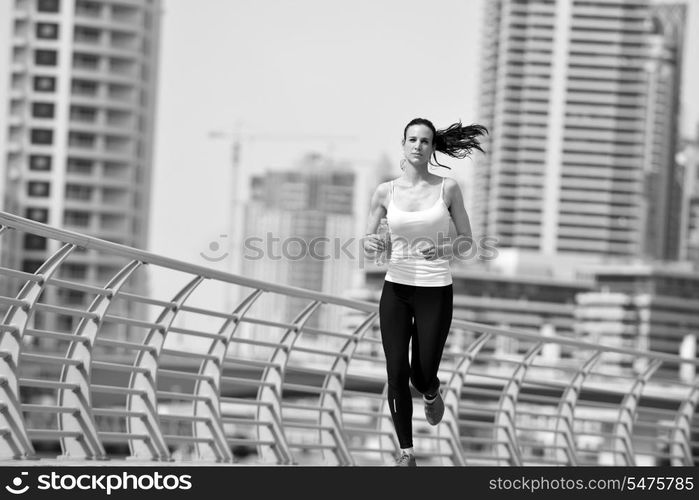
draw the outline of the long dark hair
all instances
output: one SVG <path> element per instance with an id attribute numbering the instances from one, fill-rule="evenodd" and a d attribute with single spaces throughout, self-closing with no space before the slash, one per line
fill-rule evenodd
<path id="1" fill-rule="evenodd" d="M 475 149 L 484 153 L 479 141 L 478 137 L 488 133 L 487 128 L 481 125 L 475 124 L 463 126 L 461 121 L 455 123 L 444 129 L 437 130 L 430 120 L 422 118 L 415 118 L 405 126 L 403 140 L 405 141 L 408 128 L 414 125 L 424 125 L 431 129 L 433 133 L 433 142 L 435 150 L 429 164 L 440 166 L 449 169 L 451 168 L 438 162 L 436 156 L 436 152 L 442 153 L 454 158 L 462 159 L 470 156 L 471 152 Z"/>

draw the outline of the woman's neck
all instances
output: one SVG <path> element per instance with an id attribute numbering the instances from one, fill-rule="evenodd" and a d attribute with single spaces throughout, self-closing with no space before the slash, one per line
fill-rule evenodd
<path id="1" fill-rule="evenodd" d="M 429 172 L 427 164 L 420 165 L 416 166 L 406 161 L 405 169 L 400 178 L 407 184 L 415 186 L 423 182 L 428 182 L 434 175 Z"/>

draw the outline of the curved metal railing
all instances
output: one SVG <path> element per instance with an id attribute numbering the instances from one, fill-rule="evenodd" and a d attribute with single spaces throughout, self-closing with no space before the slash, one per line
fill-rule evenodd
<path id="1" fill-rule="evenodd" d="M 0 459 L 89 459 L 128 458 L 150 461 L 188 461 L 358 465 L 390 463 L 398 448 L 386 402 L 385 371 L 379 334 L 377 304 L 249 279 L 63 230 L 0 212 L 0 234 L 6 265 L 0 269 L 0 301 L 4 314 L 0 329 Z M 446 408 L 443 422 L 434 428 L 426 424 L 417 398 L 414 419 L 416 449 L 422 464 L 451 465 L 622 465 L 696 465 L 699 447 L 697 360 L 510 330 L 454 319 L 441 370 Z M 34 238 L 34 244 L 49 251 L 50 257 L 13 263 L 13 249 L 22 238 Z M 156 275 L 173 288 L 167 297 L 146 293 L 149 276 Z M 237 297 L 229 311 L 211 306 L 212 295 L 231 292 Z M 282 306 L 292 300 L 302 305 L 287 318 Z M 97 263 L 97 275 L 86 274 L 87 263 Z"/>

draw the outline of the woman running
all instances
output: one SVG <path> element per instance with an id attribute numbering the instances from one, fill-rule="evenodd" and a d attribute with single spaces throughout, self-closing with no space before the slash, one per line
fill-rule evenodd
<path id="1" fill-rule="evenodd" d="M 436 161 L 436 151 L 455 158 L 467 158 L 473 149 L 483 151 L 477 138 L 488 131 L 480 125 L 462 126 L 460 122 L 438 131 L 428 119 L 415 118 L 405 126 L 402 144 L 404 157 L 401 161 L 402 176 L 379 185 L 372 196 L 364 244 L 365 252 L 374 255 L 387 249 L 386 241 L 375 232 L 384 216 L 389 226 L 391 252 L 380 300 L 380 327 L 388 379 L 388 402 L 401 453 L 395 464 L 399 466 L 416 466 L 412 436 L 413 403 L 409 383 L 422 395 L 426 420 L 436 426 L 442 419 L 444 408 L 437 374 L 452 319 L 453 295 L 450 259 L 470 249 L 472 233 L 460 188 L 455 181 L 429 172 L 428 164 L 449 168 Z M 458 236 L 449 240 L 450 219 L 454 224 Z"/>

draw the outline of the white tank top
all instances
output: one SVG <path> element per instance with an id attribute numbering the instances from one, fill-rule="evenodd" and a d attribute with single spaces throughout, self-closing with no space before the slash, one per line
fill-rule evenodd
<path id="1" fill-rule="evenodd" d="M 386 214 L 391 240 L 391 254 L 385 279 L 387 281 L 408 285 L 429 287 L 444 286 L 452 284 L 452 278 L 449 260 L 442 258 L 431 260 L 426 259 L 417 251 L 431 243 L 436 246 L 440 243 L 446 243 L 449 232 L 450 222 L 450 214 L 443 198 L 444 184 L 444 178 L 440 188 L 440 197 L 432 207 L 423 210 L 413 211 L 405 211 L 397 208 L 394 199 L 394 181 L 391 181 L 390 198 Z"/>

